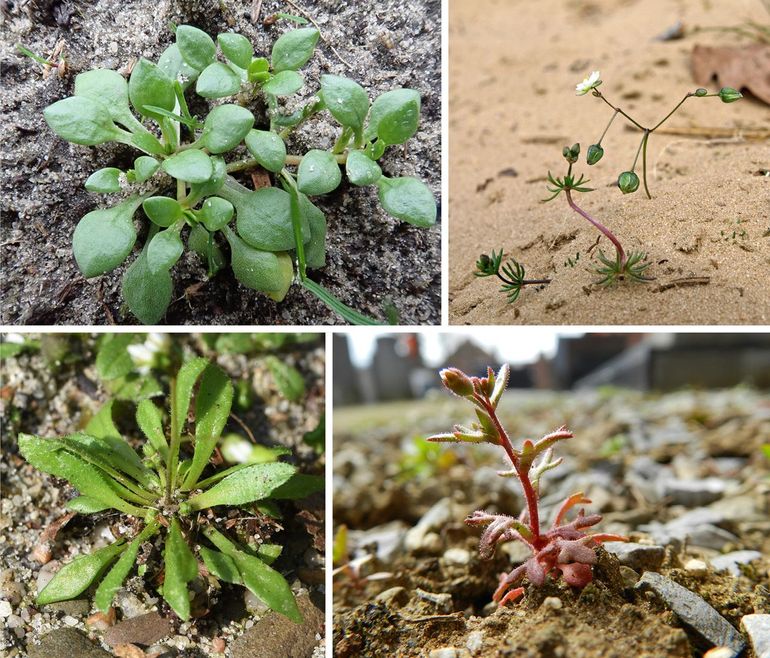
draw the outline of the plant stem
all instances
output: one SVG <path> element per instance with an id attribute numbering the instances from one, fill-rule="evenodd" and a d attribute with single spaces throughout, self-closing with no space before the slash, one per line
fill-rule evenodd
<path id="1" fill-rule="evenodd" d="M 291 202 L 292 208 L 291 217 L 295 242 L 295 246 L 298 265 L 298 271 L 301 281 L 306 280 L 306 259 L 304 251 L 304 247 L 299 207 L 295 213 L 293 206 L 299 202 L 297 185 L 292 174 L 285 168 L 281 172 L 281 176 L 291 188 L 291 192 L 292 198 Z"/>
<path id="2" fill-rule="evenodd" d="M 167 465 L 166 490 L 165 503 L 171 504 L 171 494 L 174 483 L 177 468 L 180 439 L 180 429 L 177 423 L 176 384 L 176 379 L 171 377 L 170 384 L 170 418 L 171 425 L 170 429 L 171 439 L 171 444 L 169 448 L 169 457 Z"/>
<path id="3" fill-rule="evenodd" d="M 684 97 L 661 121 L 648 131 L 653 132 L 659 127 L 678 110 L 681 105 L 690 97 L 694 95 L 693 93 L 689 92 Z"/>
<path id="4" fill-rule="evenodd" d="M 641 141 L 634 159 L 631 169 L 632 173 L 635 169 L 638 159 L 640 153 L 649 133 L 649 129 L 645 129 L 644 134 Z"/>
<path id="5" fill-rule="evenodd" d="M 601 99 L 614 110 L 618 113 L 622 114 L 628 120 L 641 130 L 645 130 L 645 128 L 626 113 L 620 108 L 615 106 L 606 99 L 601 92 L 596 89 L 595 88 L 593 94 Z"/>
<path id="6" fill-rule="evenodd" d="M 533 284 L 547 284 L 551 282 L 551 279 L 541 279 L 527 280 L 523 280 L 519 282 L 515 282 L 507 279 L 499 273 L 496 273 L 497 277 L 505 283 L 509 285 L 519 286 L 523 286 Z"/>
<path id="7" fill-rule="evenodd" d="M 251 169 L 260 166 L 256 159 L 249 158 L 246 159 L 235 161 L 227 165 L 227 172 L 229 173 Z M 300 164 L 304 156 L 298 155 L 287 155 L 284 164 L 288 166 L 296 166 Z M 338 164 L 344 165 L 347 161 L 347 153 L 334 155 Z"/>
<path id="8" fill-rule="evenodd" d="M 598 141 L 596 144 L 600 146 L 602 141 L 606 134 L 616 117 L 619 112 L 616 108 L 614 112 Z"/>
<path id="9" fill-rule="evenodd" d="M 571 190 L 565 189 L 566 197 L 571 208 L 586 219 L 599 230 L 612 242 L 616 249 L 621 267 L 625 265 L 626 259 L 625 253 L 621 244 L 611 231 L 598 221 L 592 217 L 575 203 L 571 195 Z"/>
<path id="10" fill-rule="evenodd" d="M 648 188 L 647 179 L 647 169 L 646 164 L 647 160 L 646 156 L 647 148 L 647 144 L 650 132 L 646 131 L 644 136 L 642 140 L 642 157 L 643 179 L 643 183 L 646 195 L 647 195 L 648 199 L 651 199 L 651 195 Z"/>

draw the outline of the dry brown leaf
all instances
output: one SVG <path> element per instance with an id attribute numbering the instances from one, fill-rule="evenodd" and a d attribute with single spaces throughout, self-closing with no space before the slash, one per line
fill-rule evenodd
<path id="1" fill-rule="evenodd" d="M 708 85 L 715 76 L 721 86 L 731 87 L 738 90 L 747 89 L 755 96 L 770 105 L 770 46 L 760 44 L 739 47 L 711 47 L 695 45 L 692 54 L 693 79 L 700 85 Z"/>

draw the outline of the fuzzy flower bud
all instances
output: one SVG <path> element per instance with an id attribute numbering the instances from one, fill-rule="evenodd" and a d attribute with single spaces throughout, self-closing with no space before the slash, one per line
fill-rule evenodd
<path id="1" fill-rule="evenodd" d="M 473 383 L 467 375 L 457 368 L 447 368 L 440 371 L 440 376 L 445 387 L 454 394 L 460 397 L 465 397 L 472 396 L 474 392 L 474 388 Z"/>
<path id="2" fill-rule="evenodd" d="M 627 171 L 622 173 L 621 173 L 618 179 L 618 186 L 623 193 L 626 194 L 635 192 L 638 188 L 640 183 L 639 178 L 633 171 Z"/>
<path id="3" fill-rule="evenodd" d="M 587 154 L 587 165 L 593 165 L 600 161 L 604 153 L 604 149 L 598 144 L 593 144 L 589 146 Z"/>
<path id="4" fill-rule="evenodd" d="M 741 93 L 735 89 L 728 87 L 723 87 L 718 94 L 723 103 L 729 103 L 734 102 L 743 97 Z"/>

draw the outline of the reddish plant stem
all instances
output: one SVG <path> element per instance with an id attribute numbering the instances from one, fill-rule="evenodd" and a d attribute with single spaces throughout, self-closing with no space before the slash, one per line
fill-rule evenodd
<path id="1" fill-rule="evenodd" d="M 623 247 L 619 241 L 609 229 L 589 215 L 589 214 L 578 206 L 577 205 L 572 198 L 570 189 L 565 189 L 566 197 L 571 208 L 576 212 L 586 219 L 599 230 L 612 242 L 616 249 L 621 267 L 626 264 L 626 256 Z"/>
<path id="2" fill-rule="evenodd" d="M 537 494 L 529 478 L 528 469 L 523 469 L 508 435 L 497 416 L 495 408 L 487 397 L 474 392 L 474 398 L 481 403 L 492 421 L 500 438 L 500 444 L 506 452 L 516 472 L 522 486 L 527 504 L 529 516 L 529 526 L 533 535 L 532 544 L 537 548 L 541 548 L 539 516 Z"/>

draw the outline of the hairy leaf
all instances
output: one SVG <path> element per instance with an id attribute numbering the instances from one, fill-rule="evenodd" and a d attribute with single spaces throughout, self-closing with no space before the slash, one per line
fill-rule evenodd
<path id="1" fill-rule="evenodd" d="M 186 424 L 190 403 L 195 385 L 209 364 L 207 360 L 200 357 L 196 357 L 184 363 L 178 373 L 176 382 L 175 399 L 176 417 L 171 421 L 176 424 L 177 434 L 181 434 Z"/>
<path id="2" fill-rule="evenodd" d="M 123 296 L 131 312 L 144 324 L 157 324 L 165 313 L 171 300 L 173 288 L 172 280 L 167 270 L 150 271 L 147 260 L 147 248 L 145 248 L 124 274 L 122 285 Z"/>
<path id="3" fill-rule="evenodd" d="M 242 585 L 243 581 L 237 567 L 231 557 L 223 553 L 201 546 L 200 549 L 200 554 L 209 572 L 217 578 L 226 582 Z"/>
<path id="4" fill-rule="evenodd" d="M 195 433 L 195 446 L 193 459 L 182 488 L 187 491 L 194 487 L 200 475 L 207 464 L 230 414 L 233 395 L 233 388 L 232 383 L 228 375 L 218 367 L 210 364 L 204 371 L 195 403 L 196 428 Z"/>
<path id="5" fill-rule="evenodd" d="M 77 557 L 71 562 L 62 567 L 37 596 L 36 602 L 41 605 L 67 600 L 74 598 L 84 591 L 103 573 L 106 568 L 126 547 L 121 540 L 114 544 L 100 549 L 90 554 Z"/>
<path id="6" fill-rule="evenodd" d="M 136 340 L 136 334 L 130 333 L 122 333 L 120 334 L 103 334 L 97 354 L 95 364 L 98 373 L 101 378 L 109 381 L 129 374 L 135 367 L 126 347 Z M 109 428 L 113 428 L 110 409 Z M 104 412 L 105 406 L 100 413 Z"/>
<path id="7" fill-rule="evenodd" d="M 295 467 L 285 463 L 275 462 L 274 463 L 256 464 L 240 470 L 225 478 L 208 490 L 192 497 L 188 501 L 189 509 L 194 511 L 220 505 L 239 505 L 269 497 L 273 490 L 288 480 L 296 471 Z"/>
<path id="8" fill-rule="evenodd" d="M 149 442 L 162 457 L 165 463 L 168 461 L 168 446 L 163 429 L 162 411 L 150 400 L 146 399 L 141 401 L 137 407 L 136 416 L 137 423 Z"/>
<path id="9" fill-rule="evenodd" d="M 178 519 L 172 516 L 170 528 L 167 534 L 164 552 L 165 576 L 163 588 L 163 597 L 182 620 L 187 620 L 190 615 L 190 602 L 188 594 L 187 583 L 197 577 L 198 573 L 197 561 L 187 544 L 181 532 Z"/>

